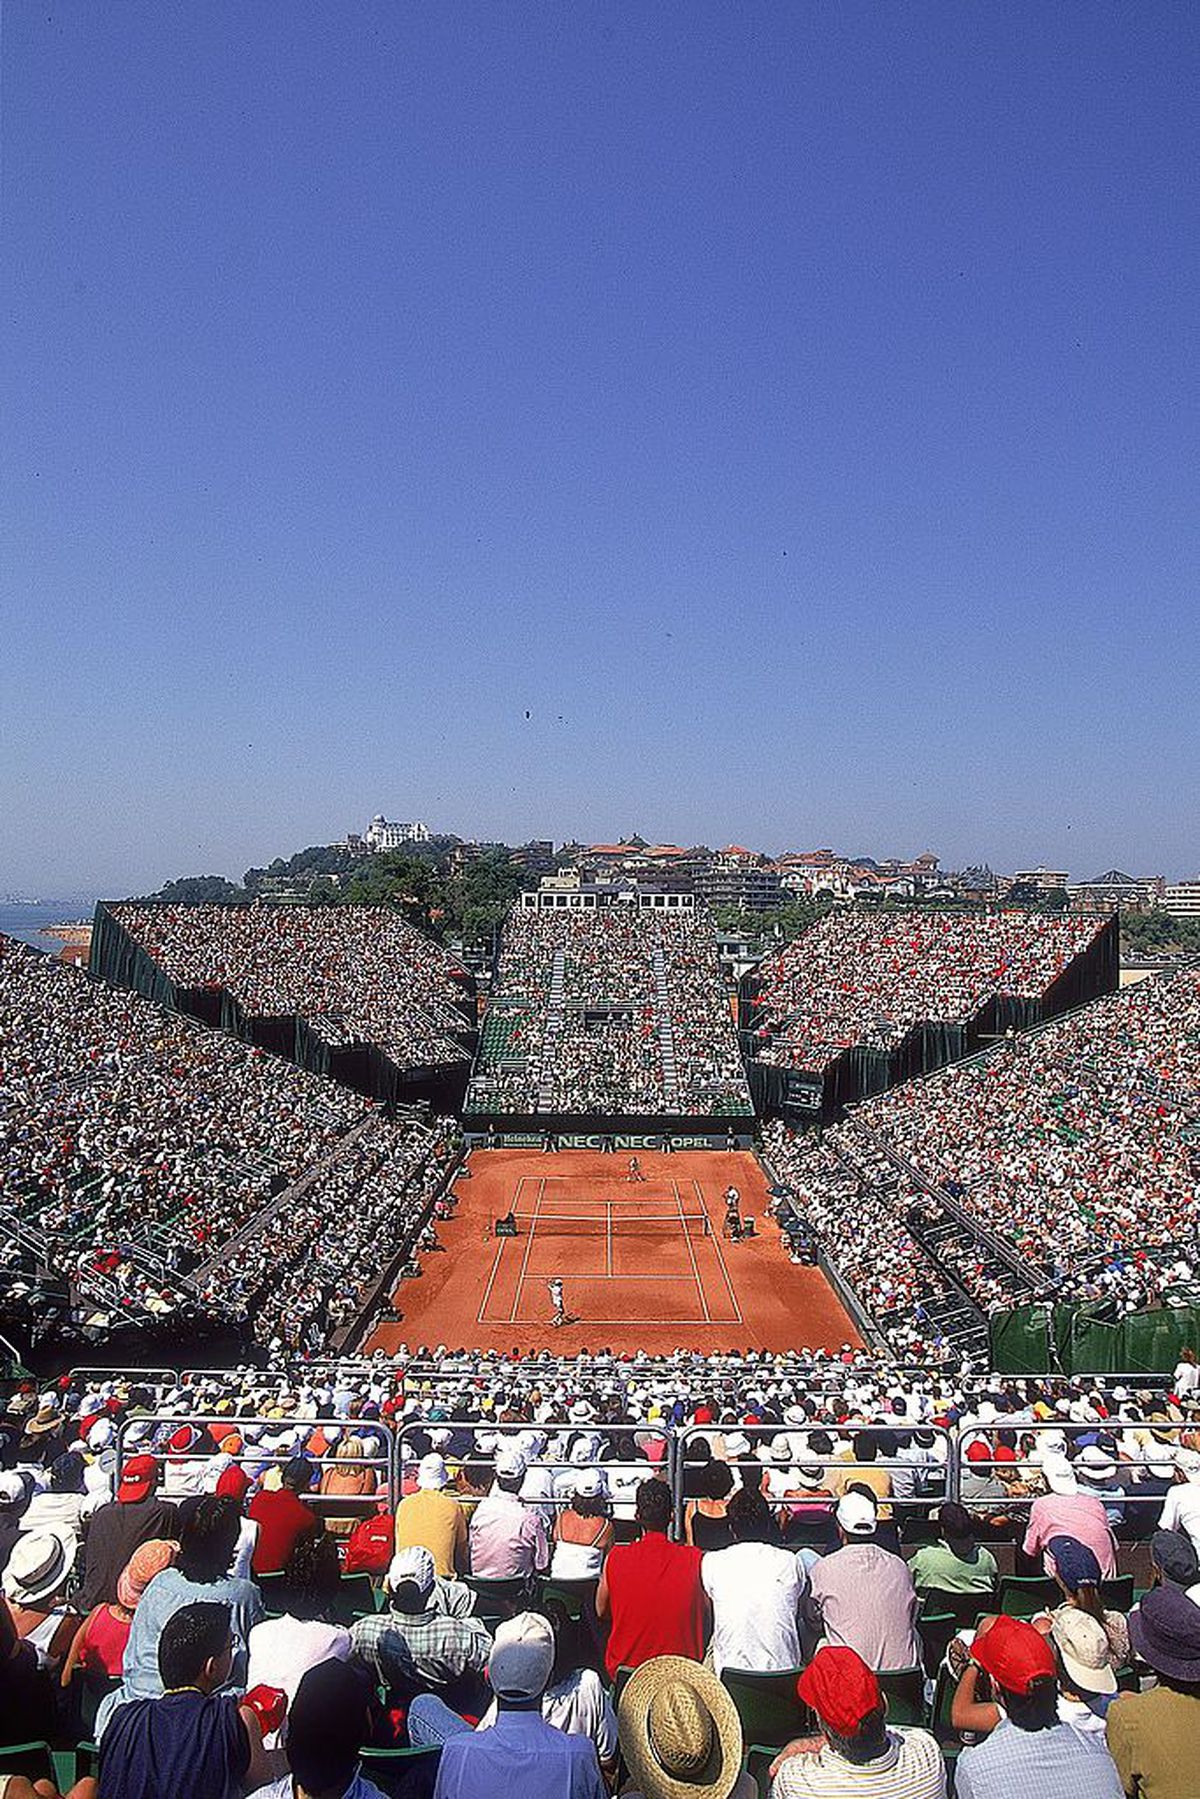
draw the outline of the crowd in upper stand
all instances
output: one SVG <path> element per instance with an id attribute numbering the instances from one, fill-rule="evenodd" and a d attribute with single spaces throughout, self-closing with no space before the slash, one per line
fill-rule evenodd
<path id="1" fill-rule="evenodd" d="M 166 1313 L 199 1297 L 191 1276 L 237 1239 L 215 1275 L 198 1283 L 211 1310 L 252 1319 L 258 1340 L 284 1351 L 309 1349 L 346 1318 L 366 1269 L 379 1270 L 420 1216 L 445 1169 L 452 1127 L 386 1122 L 369 1104 L 331 1083 L 155 1007 L 136 995 L 112 990 L 24 946 L 0 936 L 0 1219 L 8 1229 L 2 1259 L 5 1290 L 28 1290 L 31 1252 L 41 1267 L 73 1281 L 99 1314 Z M 309 1186 L 292 1191 L 297 1180 L 331 1158 Z M 239 1234 L 270 1207 L 259 1228 Z M 354 1125 L 362 1134 L 342 1145 Z"/>
<path id="2" fill-rule="evenodd" d="M 401 1747 L 428 1750 L 434 1799 L 519 1790 L 551 1799 L 601 1799 L 612 1789 L 653 1799 L 945 1798 L 951 1770 L 961 1799 L 1192 1798 L 1200 1740 L 1200 1370 L 1190 1353 L 1155 1387 L 882 1369 L 858 1355 L 483 1357 L 443 1350 L 278 1375 L 66 1376 L 45 1390 L 17 1385 L 0 1413 L 0 1743 L 98 1739 L 98 1799 L 381 1799 L 419 1765 L 391 1759 Z M 18 1775 L 3 1799 L 31 1799 Z"/>
<path id="3" fill-rule="evenodd" d="M 609 1114 L 749 1114 L 750 1102 L 709 914 L 697 909 L 664 910 L 621 904 L 582 910 L 515 908 L 505 925 L 493 994 L 498 1001 L 527 1001 L 494 1048 L 485 1025 L 485 1046 L 468 1099 L 469 1112 Z M 553 988 L 556 960 L 561 965 L 561 995 Z"/>
<path id="4" fill-rule="evenodd" d="M 856 1045 L 884 1050 L 894 1049 L 913 1026 L 924 1021 L 968 1021 L 997 994 L 1039 998 L 1075 957 L 1090 945 L 1106 920 L 1025 912 L 943 913 L 929 910 L 880 914 L 838 909 L 822 919 L 759 968 L 761 1010 L 755 1021 L 761 1040 L 758 1060 L 819 1072 L 841 1051 Z"/>
<path id="5" fill-rule="evenodd" d="M 451 1037 L 467 1025 L 461 964 L 385 906 L 223 906 L 120 903 L 108 910 L 169 979 L 182 988 L 223 986 L 251 1016 L 299 1015 L 331 1047 L 363 1043 L 375 1045 L 402 1070 L 464 1061 L 469 1053 Z"/>
<path id="6" fill-rule="evenodd" d="M 1065 1298 L 1108 1298 L 1124 1313 L 1195 1291 L 1200 1275 L 1194 1207 L 1200 1167 L 1200 970 L 1183 970 L 1099 1000 L 1038 1032 L 862 1103 L 847 1120 L 814 1137 L 794 1136 L 776 1122 L 763 1135 L 772 1165 L 895 1350 L 918 1358 L 946 1350 L 946 1334 L 930 1327 L 955 1283 L 984 1311 L 1042 1294 Z M 938 1261 L 922 1246 L 922 1225 L 957 1208 L 980 1233 L 964 1246 L 962 1232 Z M 1017 1252 L 1027 1276 L 1023 1282 L 988 1245 L 993 1233 Z"/>

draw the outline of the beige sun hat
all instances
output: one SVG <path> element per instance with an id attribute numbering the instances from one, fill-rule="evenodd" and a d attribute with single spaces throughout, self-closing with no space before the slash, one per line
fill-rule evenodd
<path id="1" fill-rule="evenodd" d="M 742 1726 L 731 1695 L 711 1671 L 685 1657 L 664 1654 L 641 1665 L 629 1679 L 619 1699 L 618 1726 L 621 1749 L 636 1790 L 647 1799 L 728 1799 L 739 1777 L 743 1752 Z"/>

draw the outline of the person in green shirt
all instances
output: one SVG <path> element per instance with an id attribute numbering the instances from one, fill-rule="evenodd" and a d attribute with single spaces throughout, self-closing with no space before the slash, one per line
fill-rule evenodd
<path id="1" fill-rule="evenodd" d="M 990 1593 L 996 1584 L 998 1572 L 996 1560 L 991 1552 L 976 1542 L 971 1517 L 964 1507 L 954 1502 L 945 1502 L 938 1510 L 939 1541 L 920 1547 L 909 1563 L 910 1572 L 917 1591 L 933 1590 L 955 1593 Z"/>

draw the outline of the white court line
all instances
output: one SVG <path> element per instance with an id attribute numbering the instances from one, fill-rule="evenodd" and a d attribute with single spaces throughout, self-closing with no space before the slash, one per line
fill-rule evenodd
<path id="1" fill-rule="evenodd" d="M 523 1287 L 528 1263 L 535 1236 L 538 1212 L 540 1208 L 546 1182 L 543 1177 L 539 1182 L 538 1194 L 531 1220 L 514 1296 L 509 1322 L 514 1323 L 518 1321 L 517 1310 L 523 1295 Z"/>
<path id="2" fill-rule="evenodd" d="M 477 1315 L 477 1325 L 485 1322 L 485 1314 L 498 1273 L 507 1240 L 502 1238 L 499 1241 L 490 1276 L 486 1285 Z M 514 1212 L 527 1176 L 520 1176 L 512 1197 L 511 1208 Z"/>
<path id="3" fill-rule="evenodd" d="M 681 1223 L 681 1228 L 687 1248 L 697 1292 L 703 1312 L 703 1321 L 707 1324 L 712 1322 L 703 1282 L 701 1279 L 695 1254 L 692 1244 L 677 1182 L 673 1180 L 672 1185 Z"/>
<path id="4" fill-rule="evenodd" d="M 744 1322 L 739 1303 L 730 1277 L 718 1236 L 713 1227 L 710 1219 L 710 1237 L 735 1315 L 732 1323 L 740 1325 Z M 702 1189 L 698 1180 L 693 1177 L 693 1181 L 699 1206 L 707 1212 Z"/>

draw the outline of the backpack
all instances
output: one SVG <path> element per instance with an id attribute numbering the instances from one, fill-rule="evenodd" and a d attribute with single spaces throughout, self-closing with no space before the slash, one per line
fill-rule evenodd
<path id="1" fill-rule="evenodd" d="M 395 1517 L 389 1513 L 379 1513 L 363 1519 L 356 1523 L 347 1540 L 343 1554 L 342 1570 L 346 1574 L 360 1573 L 381 1574 L 386 1572 L 395 1551 Z"/>

